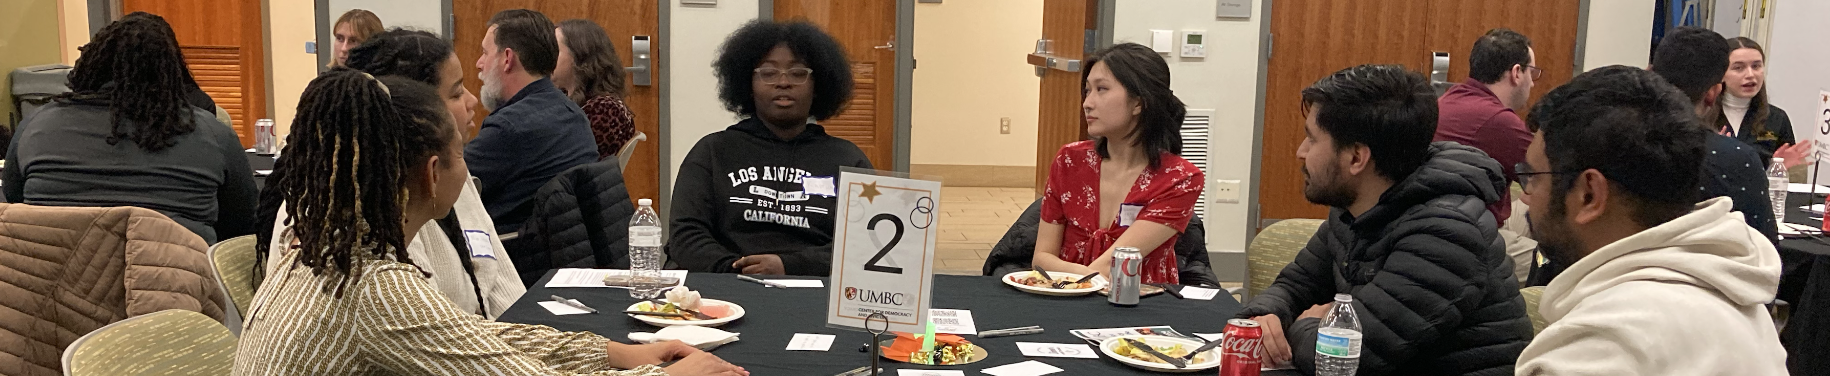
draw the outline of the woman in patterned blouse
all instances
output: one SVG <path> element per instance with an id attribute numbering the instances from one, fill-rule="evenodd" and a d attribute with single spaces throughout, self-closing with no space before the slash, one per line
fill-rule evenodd
<path id="1" fill-rule="evenodd" d="M 572 19 L 560 23 L 555 31 L 559 47 L 558 61 L 552 76 L 554 84 L 567 94 L 585 112 L 595 138 L 600 160 L 616 154 L 636 133 L 633 115 L 624 102 L 624 73 L 621 61 L 607 33 L 597 23 L 584 19 Z"/>
<path id="2" fill-rule="evenodd" d="M 1179 155 L 1181 147 L 1179 129 L 1187 109 L 1170 90 L 1170 73 L 1165 61 L 1150 48 L 1128 42 L 1099 51 L 1088 58 L 1083 75 L 1083 111 L 1091 141 L 1080 141 L 1063 146 L 1050 167 L 1032 264 L 1046 270 L 1085 274 L 1109 271 L 1116 247 L 1135 247 L 1145 255 L 1140 276 L 1144 283 L 1179 283 L 1178 263 L 1173 248 L 1180 233 L 1186 228 L 1205 182 L 1204 173 Z"/>
<path id="3" fill-rule="evenodd" d="M 678 342 L 644 345 L 622 345 L 593 334 L 561 332 L 545 326 L 492 322 L 456 307 L 423 278 L 425 272 L 411 263 L 405 246 L 425 223 L 450 211 L 466 179 L 461 138 L 453 120 L 432 87 L 404 77 L 386 76 L 379 79 L 357 71 L 338 69 L 313 80 L 303 94 L 281 168 L 318 174 L 293 173 L 269 183 L 281 187 L 291 227 L 281 238 L 294 246 L 283 251 L 280 271 L 263 282 L 248 313 L 236 356 L 234 375 L 618 375 L 623 376 L 748 375 L 743 369 Z M 656 364 L 678 361 L 664 370 Z"/>

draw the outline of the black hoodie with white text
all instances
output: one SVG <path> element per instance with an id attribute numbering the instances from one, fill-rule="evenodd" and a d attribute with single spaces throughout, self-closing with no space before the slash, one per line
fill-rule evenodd
<path id="1" fill-rule="evenodd" d="M 833 188 L 841 165 L 870 169 L 872 164 L 854 143 L 826 134 L 822 126 L 810 123 L 797 137 L 783 141 L 760 120 L 750 118 L 701 139 L 686 156 L 675 179 L 670 212 L 671 234 L 667 247 L 668 259 L 693 272 L 740 273 L 732 264 L 743 255 L 776 254 L 782 258 L 785 274 L 823 276 L 830 274 L 835 203 Z"/>

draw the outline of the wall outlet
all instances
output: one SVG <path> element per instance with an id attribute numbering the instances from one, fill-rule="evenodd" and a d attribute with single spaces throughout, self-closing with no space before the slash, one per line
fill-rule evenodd
<path id="1" fill-rule="evenodd" d="M 1011 119 L 1008 117 L 1004 117 L 1000 119 L 1000 134 L 1011 134 Z"/>
<path id="2" fill-rule="evenodd" d="M 1213 191 L 1214 203 L 1240 203 L 1241 180 L 1217 180 Z"/>

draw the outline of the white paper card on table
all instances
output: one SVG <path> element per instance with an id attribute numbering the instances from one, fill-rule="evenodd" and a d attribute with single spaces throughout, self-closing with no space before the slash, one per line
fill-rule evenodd
<path id="1" fill-rule="evenodd" d="M 1216 341 L 1220 340 L 1224 337 L 1224 333 L 1194 333 L 1192 334 L 1203 339 L 1207 341 Z"/>
<path id="2" fill-rule="evenodd" d="M 956 370 L 921 370 L 899 369 L 898 371 L 898 376 L 965 376 L 964 371 Z"/>
<path id="3" fill-rule="evenodd" d="M 539 301 L 539 305 L 545 308 L 555 315 L 566 315 L 585 314 L 590 312 L 568 305 L 554 301 Z M 573 302 L 577 302 L 575 299 Z"/>
<path id="4" fill-rule="evenodd" d="M 1181 289 L 1180 293 L 1183 295 L 1184 299 L 1197 300 L 1211 300 L 1218 295 L 1221 290 L 1217 289 L 1207 288 L 1192 286 L 1186 286 Z"/>
<path id="5" fill-rule="evenodd" d="M 836 337 L 835 335 L 796 333 L 792 338 L 786 349 L 790 351 L 819 351 L 823 352 L 829 350 Z"/>
<path id="6" fill-rule="evenodd" d="M 1794 183 L 1788 183 L 1788 192 L 1795 193 L 1808 193 L 1812 192 L 1812 184 Z M 1830 193 L 1830 186 L 1818 185 L 1815 192 L 1819 194 L 1823 194 Z"/>
<path id="7" fill-rule="evenodd" d="M 838 194 L 832 211 L 834 248 L 831 263 L 831 282 L 824 320 L 828 327 L 863 330 L 867 327 L 866 319 L 880 313 L 887 323 L 887 330 L 914 333 L 925 332 L 933 289 L 934 246 L 937 242 L 941 183 L 938 179 L 912 178 L 908 174 L 841 167 L 836 189 Z M 824 217 L 824 213 L 812 207 L 795 207 Z M 868 327 L 883 330 L 885 324 L 872 322 Z"/>
<path id="8" fill-rule="evenodd" d="M 824 287 L 823 281 L 819 280 L 782 279 L 768 279 L 764 281 L 770 282 L 789 288 L 819 288 Z"/>
<path id="9" fill-rule="evenodd" d="M 995 376 L 1036 376 L 1062 372 L 1062 369 L 1037 361 L 1031 360 L 1002 366 L 984 369 L 981 372 Z"/>
<path id="10" fill-rule="evenodd" d="M 1090 359 L 1098 359 L 1099 355 L 1088 344 L 1035 343 L 1031 342 L 1015 342 L 1016 345 L 1024 356 L 1035 357 L 1085 358 Z"/>
<path id="11" fill-rule="evenodd" d="M 629 288 L 622 286 L 607 286 L 604 282 L 605 278 L 613 275 L 630 276 L 630 270 L 615 269 L 597 269 L 563 268 L 558 270 L 552 278 L 545 286 L 549 288 L 566 287 Z M 689 272 L 683 270 L 662 270 L 661 275 L 665 278 L 674 278 L 679 282 L 672 286 L 682 286 Z"/>
<path id="12" fill-rule="evenodd" d="M 929 318 L 935 325 L 936 333 L 968 335 L 977 335 L 978 331 L 975 324 L 971 311 L 967 310 L 943 309 L 929 309 Z"/>

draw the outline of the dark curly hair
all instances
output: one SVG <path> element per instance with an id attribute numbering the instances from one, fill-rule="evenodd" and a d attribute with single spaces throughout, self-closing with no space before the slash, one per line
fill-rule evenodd
<path id="1" fill-rule="evenodd" d="M 379 76 L 398 75 L 432 85 L 439 85 L 440 66 L 451 57 L 453 50 L 452 44 L 429 32 L 399 28 L 395 28 L 372 36 L 365 43 L 349 50 L 345 67 Z"/>
<path id="2" fill-rule="evenodd" d="M 1094 65 L 1103 63 L 1117 81 L 1141 107 L 1137 125 L 1129 134 L 1144 150 L 1151 168 L 1159 167 L 1162 153 L 1180 154 L 1182 147 L 1180 128 L 1186 115 L 1186 105 L 1172 93 L 1170 71 L 1165 61 L 1153 50 L 1138 43 L 1124 43 L 1102 49 L 1089 56 L 1083 66 L 1089 69 L 1082 69 L 1082 85 L 1084 94 L 1087 78 Z M 1111 158 L 1107 148 L 1108 139 L 1102 137 L 1097 140 L 1096 148 L 1101 158 Z"/>
<path id="3" fill-rule="evenodd" d="M 809 115 L 819 120 L 825 120 L 838 114 L 851 99 L 854 83 L 852 68 L 844 49 L 837 41 L 817 26 L 804 20 L 786 22 L 758 19 L 745 24 L 730 36 L 720 48 L 719 56 L 713 64 L 719 83 L 719 97 L 727 109 L 746 117 L 755 116 L 757 111 L 752 83 L 756 66 L 778 45 L 784 45 L 811 70 L 814 94 Z"/>
<path id="4" fill-rule="evenodd" d="M 1319 80 L 1301 92 L 1304 112 L 1314 111 L 1318 127 L 1333 138 L 1337 151 L 1358 144 L 1368 146 L 1378 174 L 1395 182 L 1402 181 L 1428 160 L 1430 144 L 1436 131 L 1438 118 L 1437 95 L 1423 76 L 1397 65 L 1361 65 L 1340 70 Z"/>
<path id="5" fill-rule="evenodd" d="M 174 145 L 173 138 L 194 131 L 196 115 L 185 98 L 195 85 L 170 26 L 162 17 L 144 12 L 135 12 L 102 28 L 91 42 L 79 48 L 81 53 L 68 77 L 71 92 L 55 97 L 61 101 L 105 101 L 111 110 L 111 135 L 107 140 L 112 146 L 122 140 L 132 141 L 145 150 L 157 152 Z"/>
<path id="6" fill-rule="evenodd" d="M 328 275 L 340 281 L 330 288 L 339 299 L 344 288 L 360 278 L 364 260 L 391 258 L 409 264 L 404 232 L 404 209 L 409 199 L 408 184 L 414 171 L 427 157 L 444 154 L 456 135 L 450 118 L 433 87 L 406 77 L 385 76 L 378 79 L 366 73 L 339 68 L 314 79 L 304 91 L 282 159 L 274 169 L 317 172 L 310 174 L 289 174 L 271 182 L 285 199 L 289 231 L 284 239 L 297 239 L 298 261 L 318 275 Z"/>
<path id="7" fill-rule="evenodd" d="M 566 94 L 576 103 L 582 106 L 590 98 L 606 95 L 620 97 L 624 95 L 624 72 L 621 59 L 606 31 L 596 23 L 586 19 L 572 19 L 561 22 L 557 28 L 565 34 L 565 47 L 572 52 L 578 89 Z"/>
<path id="8" fill-rule="evenodd" d="M 1542 133 L 1545 153 L 1553 173 L 1551 216 L 1563 216 L 1563 198 L 1573 185 L 1578 172 L 1593 169 L 1599 171 L 1610 183 L 1636 199 L 1626 201 L 1638 207 L 1630 214 L 1637 224 L 1648 227 L 1657 226 L 1690 212 L 1700 198 L 1697 187 L 1701 184 L 1705 146 L 1709 131 L 1700 126 L 1687 95 L 1657 75 L 1637 68 L 1617 65 L 1592 70 L 1549 92 L 1541 99 L 1525 121 L 1532 131 Z"/>
<path id="9" fill-rule="evenodd" d="M 1649 70 L 1659 75 L 1688 96 L 1693 103 L 1702 101 L 1711 89 L 1723 85 L 1722 80 L 1729 65 L 1729 57 L 1732 50 L 1726 39 L 1712 30 L 1691 26 L 1683 26 L 1668 32 L 1659 42 L 1654 52 Z"/>

